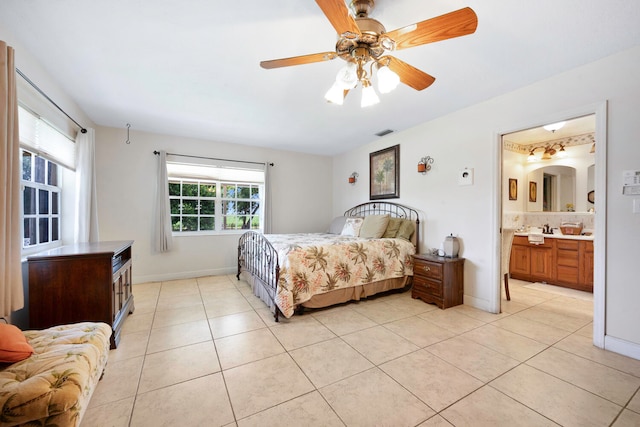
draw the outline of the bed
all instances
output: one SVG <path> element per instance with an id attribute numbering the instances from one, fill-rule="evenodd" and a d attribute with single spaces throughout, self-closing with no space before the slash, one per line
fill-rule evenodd
<path id="1" fill-rule="evenodd" d="M 376 201 L 364 203 L 347 210 L 343 216 L 334 219 L 327 233 L 264 234 L 253 231 L 246 232 L 239 238 L 237 280 L 244 278 L 252 287 L 254 293 L 272 309 L 276 323 L 281 315 L 288 318 L 303 308 L 320 308 L 363 298 L 395 289 L 405 289 L 410 286 L 413 273 L 413 255 L 419 245 L 419 218 L 416 210 L 400 204 Z"/>

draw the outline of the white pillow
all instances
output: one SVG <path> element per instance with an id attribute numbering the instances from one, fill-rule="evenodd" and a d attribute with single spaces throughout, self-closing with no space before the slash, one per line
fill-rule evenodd
<path id="1" fill-rule="evenodd" d="M 359 236 L 359 232 L 363 222 L 363 218 L 347 218 L 344 226 L 342 230 L 341 235 L 348 236 L 355 236 L 355 237 Z"/>
<path id="2" fill-rule="evenodd" d="M 333 219 L 329 229 L 328 233 L 333 234 L 341 234 L 342 231 L 346 222 L 347 217 L 343 216 L 340 216 Z"/>

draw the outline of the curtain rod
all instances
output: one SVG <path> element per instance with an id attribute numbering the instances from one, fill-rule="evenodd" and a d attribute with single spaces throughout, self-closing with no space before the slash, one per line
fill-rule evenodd
<path id="1" fill-rule="evenodd" d="M 80 128 L 81 133 L 86 133 L 87 129 L 85 128 L 70 116 L 57 104 L 46 94 L 33 82 L 20 70 L 16 67 L 16 72 L 28 83 L 35 89 L 43 96 L 60 111 L 76 125 Z"/>
<path id="2" fill-rule="evenodd" d="M 191 155 L 178 154 L 174 153 L 165 153 L 168 155 L 178 156 L 183 157 L 203 159 L 211 160 L 215 160 L 240 163 L 253 164 L 265 165 L 274 166 L 274 163 L 262 162 L 247 161 L 228 159 L 208 157 Z M 154 155 L 158 155 L 161 153 L 157 150 L 153 152 Z"/>

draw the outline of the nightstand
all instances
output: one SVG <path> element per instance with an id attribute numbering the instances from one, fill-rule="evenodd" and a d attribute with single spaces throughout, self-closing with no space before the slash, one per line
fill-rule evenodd
<path id="1" fill-rule="evenodd" d="M 463 304 L 464 284 L 464 258 L 451 258 L 420 254 L 414 255 L 414 272 L 412 294 L 412 298 L 419 298 L 425 302 L 435 304 L 442 309 L 458 305 Z"/>

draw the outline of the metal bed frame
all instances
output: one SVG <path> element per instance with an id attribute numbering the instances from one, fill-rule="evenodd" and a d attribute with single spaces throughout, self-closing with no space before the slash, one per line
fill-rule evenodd
<path id="1" fill-rule="evenodd" d="M 276 296 L 280 270 L 277 251 L 263 234 L 255 231 L 247 231 L 240 237 L 238 245 L 238 268 L 236 277 L 240 281 L 240 276 L 243 271 L 251 275 L 254 281 L 260 284 L 268 296 L 270 305 L 275 308 L 274 318 L 278 323 L 280 311 L 275 301 Z M 358 205 L 347 210 L 343 215 L 349 217 L 362 217 L 372 215 L 388 215 L 392 217 L 412 220 L 416 222 L 415 240 L 414 245 L 419 248 L 419 219 L 418 212 L 414 209 L 397 203 L 372 201 Z"/>

